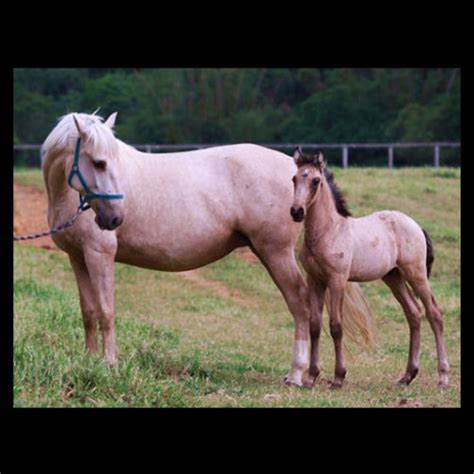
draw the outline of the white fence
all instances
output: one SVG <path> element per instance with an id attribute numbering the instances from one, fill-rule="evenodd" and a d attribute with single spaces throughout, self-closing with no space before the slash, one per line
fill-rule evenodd
<path id="1" fill-rule="evenodd" d="M 346 169 L 349 165 L 349 154 L 350 150 L 361 149 L 383 149 L 387 150 L 387 164 L 390 169 L 394 167 L 395 149 L 426 148 L 433 150 L 433 167 L 440 168 L 441 148 L 460 148 L 460 142 L 419 142 L 417 143 L 373 143 L 367 144 L 356 143 L 334 144 L 320 144 L 316 143 L 296 144 L 260 144 L 263 146 L 292 153 L 297 146 L 301 146 L 303 150 L 309 149 L 313 150 L 318 149 L 341 149 L 341 166 Z M 132 144 L 132 146 L 138 149 L 149 153 L 156 152 L 167 152 L 200 149 L 219 146 L 219 144 L 165 144 L 160 145 L 156 144 Z M 38 150 L 38 157 L 41 145 L 37 144 L 30 144 L 28 145 L 14 145 L 14 150 Z"/>

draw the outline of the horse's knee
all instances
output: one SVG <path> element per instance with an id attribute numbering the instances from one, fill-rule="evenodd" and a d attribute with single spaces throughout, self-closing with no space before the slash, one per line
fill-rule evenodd
<path id="1" fill-rule="evenodd" d="M 335 340 L 339 340 L 342 338 L 343 334 L 343 327 L 341 322 L 330 321 L 330 333 L 333 339 Z"/>
<path id="2" fill-rule="evenodd" d="M 298 277 L 294 283 L 293 292 L 294 297 L 297 304 L 302 307 L 309 308 L 309 295 L 308 288 L 303 278 L 299 274 Z"/>
<path id="3" fill-rule="evenodd" d="M 92 331 L 96 329 L 97 325 L 98 316 L 97 312 L 93 309 L 84 309 L 83 308 L 82 313 L 83 324 L 86 331 Z"/>
<path id="4" fill-rule="evenodd" d="M 83 318 L 83 325 L 86 332 L 91 332 L 96 330 L 97 326 L 97 320 L 95 319 Z"/>
<path id="5" fill-rule="evenodd" d="M 409 313 L 408 322 L 409 326 L 412 331 L 419 331 L 421 326 L 421 318 L 422 314 L 421 310 L 417 311 L 412 311 Z"/>
<path id="6" fill-rule="evenodd" d="M 435 312 L 435 314 L 433 318 L 433 324 L 436 328 L 438 330 L 442 333 L 444 330 L 444 324 L 443 319 L 441 314 L 437 312 Z"/>
<path id="7" fill-rule="evenodd" d="M 113 312 L 105 312 L 100 315 L 99 320 L 100 328 L 102 331 L 106 331 L 113 330 L 114 328 L 114 318 L 115 316 Z"/>
<path id="8" fill-rule="evenodd" d="M 313 316 L 310 320 L 310 333 L 312 338 L 318 338 L 320 337 L 321 327 L 321 322 L 319 318 L 313 318 Z"/>
<path id="9" fill-rule="evenodd" d="M 433 305 L 429 306 L 428 306 L 426 310 L 426 314 L 433 329 L 437 330 L 438 331 L 443 332 L 444 328 L 443 316 L 440 310 Z"/>

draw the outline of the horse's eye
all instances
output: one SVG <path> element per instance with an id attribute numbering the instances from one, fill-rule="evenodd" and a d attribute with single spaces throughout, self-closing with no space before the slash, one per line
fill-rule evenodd
<path id="1" fill-rule="evenodd" d="M 100 160 L 94 160 L 93 162 L 93 166 L 97 169 L 101 170 L 105 170 L 106 166 L 106 161 Z"/>
<path id="2" fill-rule="evenodd" d="M 320 178 L 313 178 L 312 183 L 312 185 L 316 187 L 319 183 L 320 182 Z"/>

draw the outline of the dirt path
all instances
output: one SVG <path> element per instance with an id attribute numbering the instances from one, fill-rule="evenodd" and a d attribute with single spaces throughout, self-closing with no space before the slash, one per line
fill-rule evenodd
<path id="1" fill-rule="evenodd" d="M 14 234 L 21 235 L 34 233 L 43 231 L 49 228 L 47 220 L 47 198 L 46 191 L 33 187 L 14 184 Z M 49 250 L 59 250 L 49 236 L 33 240 L 16 242 L 15 245 L 29 245 L 42 248 Z"/>
<path id="2" fill-rule="evenodd" d="M 47 216 L 47 198 L 46 191 L 36 188 L 22 185 L 14 184 L 14 233 L 20 235 L 34 233 L 48 229 Z M 253 307 L 257 305 L 257 301 L 251 301 L 240 294 L 238 290 L 230 289 L 221 282 L 207 279 L 198 268 L 187 272 L 179 272 L 178 274 L 186 280 L 211 291 L 222 298 L 227 299 L 241 305 Z M 42 237 L 34 240 L 16 242 L 16 245 L 28 245 L 52 251 L 60 251 L 50 237 Z M 249 249 L 243 248 L 235 251 L 236 256 L 244 261 L 252 264 L 259 263 L 258 259 Z"/>
<path id="3" fill-rule="evenodd" d="M 211 291 L 216 295 L 222 298 L 243 306 L 252 307 L 258 307 L 258 301 L 249 299 L 248 297 L 243 297 L 239 291 L 235 289 L 231 289 L 224 285 L 222 282 L 214 280 L 210 280 L 205 277 L 199 269 L 183 272 L 179 272 L 178 275 L 191 282 L 201 287 Z"/>

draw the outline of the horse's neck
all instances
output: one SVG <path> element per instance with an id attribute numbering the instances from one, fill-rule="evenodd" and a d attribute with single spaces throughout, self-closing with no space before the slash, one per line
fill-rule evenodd
<path id="1" fill-rule="evenodd" d="M 305 221 L 305 241 L 310 244 L 313 242 L 321 242 L 328 234 L 329 230 L 344 218 L 338 213 L 327 179 L 323 178 L 316 198 L 312 205 L 307 210 L 307 215 Z"/>
<path id="2" fill-rule="evenodd" d="M 44 170 L 44 174 L 47 185 L 48 196 L 51 203 L 56 203 L 64 199 L 68 194 L 72 195 L 75 191 L 69 186 L 66 180 L 65 167 L 65 162 L 64 157 L 58 156 L 53 160 L 52 160 L 45 165 Z"/>

